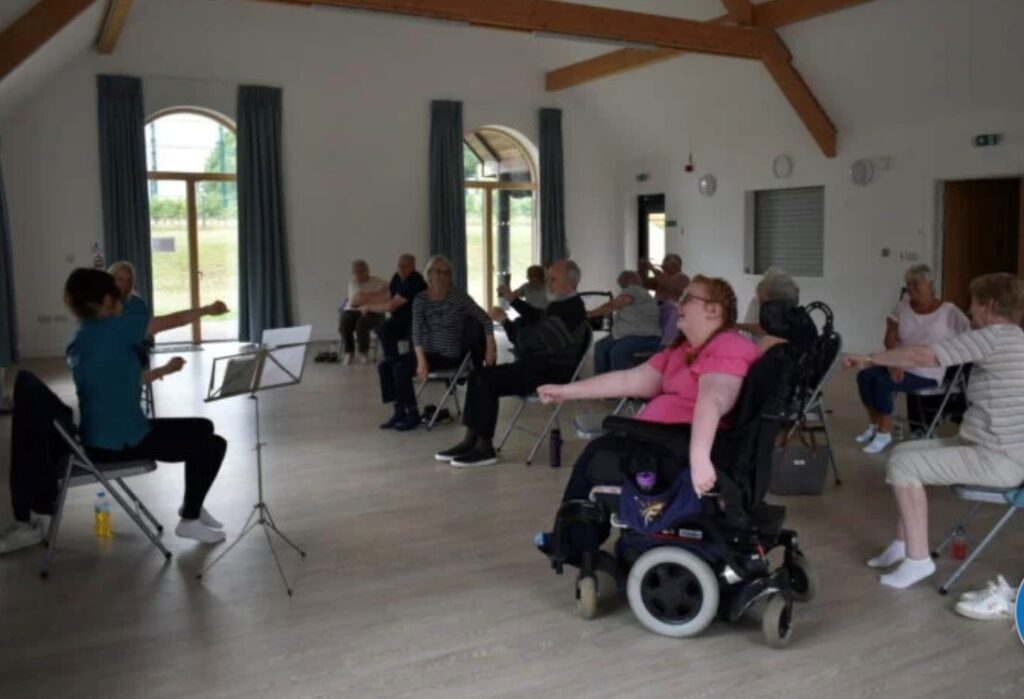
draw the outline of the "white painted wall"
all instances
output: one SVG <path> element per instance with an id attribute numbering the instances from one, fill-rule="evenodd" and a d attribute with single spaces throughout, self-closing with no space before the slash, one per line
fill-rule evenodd
<path id="1" fill-rule="evenodd" d="M 636 254 L 636 194 L 665 192 L 668 218 L 680 221 L 682 232 L 669 232 L 669 247 L 683 255 L 686 271 L 724 276 L 734 283 L 744 306 L 759 278 L 744 274 L 744 192 L 782 186 L 825 185 L 825 278 L 799 280 L 805 300 L 821 299 L 833 306 L 848 348 L 867 349 L 881 345 L 885 316 L 896 300 L 906 262 L 900 259 L 900 252 L 916 253 L 921 261 L 936 265 L 940 180 L 1024 174 L 1024 86 L 1017 77 L 1024 66 L 1024 49 L 1006 33 L 1024 23 L 1024 3 L 1007 0 L 883 0 L 783 30 L 798 65 L 840 129 L 838 158 L 825 159 L 763 68 L 753 62 L 690 55 L 583 87 L 580 92 L 594 103 L 633 154 L 618 167 L 621 254 L 630 261 Z M 856 158 L 889 159 L 890 170 L 876 172 L 876 182 L 862 189 L 849 182 L 849 167 Z M 790 180 L 776 180 L 771 173 L 772 159 L 787 152 L 797 164 Z M 1003 132 L 1006 142 L 998 148 L 973 148 L 973 134 Z M 718 179 L 718 193 L 710 199 L 697 193 L 698 178 L 712 172 Z M 683 171 L 691 150 L 697 166 L 693 174 Z M 635 181 L 638 173 L 650 175 L 645 183 Z M 890 248 L 894 255 L 883 259 L 881 249 Z"/>
<path id="2" fill-rule="evenodd" d="M 800 69 L 840 129 L 840 155 L 825 159 L 763 68 L 755 62 L 690 55 L 554 95 L 542 91 L 543 71 L 609 50 L 604 46 L 364 13 L 282 6 L 241 0 L 139 0 L 115 57 L 84 54 L 11 109 L 0 86 L 0 136 L 12 213 L 23 344 L 26 354 L 59 353 L 70 328 L 38 324 L 38 315 L 62 313 L 59 290 L 73 254 L 82 264 L 92 243 L 102 238 L 96 138 L 94 74 L 121 71 L 145 77 L 148 109 L 192 103 L 233 114 L 235 89 L 240 82 L 283 86 L 285 94 L 286 203 L 297 316 L 323 338 L 333 333 L 334 305 L 343 289 L 348 259 L 363 255 L 383 274 L 401 250 L 427 253 L 427 137 L 431 98 L 463 99 L 466 125 L 506 124 L 536 141 L 536 108 L 563 107 L 566 145 L 567 211 L 570 245 L 584 268 L 585 286 L 609 287 L 615 272 L 635 256 L 635 194 L 665 192 L 669 217 L 680 221 L 682 232 L 670 232 L 669 247 L 683 254 L 688 271 L 727 276 L 745 301 L 757 279 L 743 274 L 744 193 L 750 189 L 818 184 L 826 187 L 825 278 L 801 280 L 806 299 L 820 298 L 833 305 L 849 348 L 875 347 L 881 340 L 883 320 L 900 286 L 903 250 L 935 263 L 937 182 L 944 179 L 1024 174 L 1024 48 L 1011 33 L 1024 22 L 1024 2 L 1014 0 L 880 0 L 782 30 Z M 850 185 L 847 171 L 853 159 L 889 157 L 891 166 L 867 189 Z M 797 163 L 793 177 L 781 184 L 771 175 L 771 160 L 784 152 Z M 719 14 L 717 0 L 687 0 L 678 13 L 693 17 Z M 970 137 L 979 132 L 1002 132 L 1007 138 L 999 149 L 973 149 Z M 719 194 L 707 199 L 697 193 L 697 178 L 708 171 L 718 176 Z M 664 11 L 670 0 L 646 0 L 640 10 Z M 682 168 L 692 150 L 698 171 L 687 175 Z M 626 0 L 601 0 L 600 4 L 630 6 Z M 640 186 L 634 176 L 642 171 L 651 178 Z M 896 254 L 881 258 L 883 246 Z"/>
<path id="3" fill-rule="evenodd" d="M 463 100 L 465 127 L 505 124 L 537 142 L 538 107 L 563 107 L 569 244 L 584 270 L 585 282 L 607 288 L 617 265 L 607 254 L 620 232 L 615 224 L 614 163 L 618 159 L 599 120 L 568 95 L 556 97 L 543 92 L 543 67 L 569 62 L 593 48 L 582 44 L 366 13 L 282 6 L 241 0 L 145 0 L 135 5 L 123 38 L 113 58 L 85 52 L 16 106 L 0 113 L 0 140 L 11 211 L 22 350 L 26 356 L 61 354 L 73 328 L 70 322 L 40 323 L 40 316 L 62 317 L 61 288 L 70 268 L 87 263 L 90 247 L 102 239 L 95 87 L 97 73 L 123 73 L 143 77 L 147 112 L 184 104 L 214 109 L 233 117 L 238 83 L 280 86 L 284 89 L 284 145 L 287 223 L 294 306 L 298 322 L 314 324 L 316 338 L 335 335 L 337 302 L 345 293 L 350 259 L 364 256 L 378 274 L 389 275 L 399 252 L 429 253 L 427 166 L 430 100 L 439 98 Z"/>

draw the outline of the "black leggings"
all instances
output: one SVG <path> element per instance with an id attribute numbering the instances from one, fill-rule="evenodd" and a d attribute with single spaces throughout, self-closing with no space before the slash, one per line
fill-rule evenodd
<path id="1" fill-rule="evenodd" d="M 370 332 L 378 327 L 384 321 L 384 315 L 376 313 L 368 313 L 364 314 L 360 311 L 354 310 L 347 310 L 342 312 L 339 325 L 339 334 L 341 335 L 343 351 L 348 354 L 353 354 L 358 347 L 359 354 L 368 354 L 370 340 Z"/>
<path id="2" fill-rule="evenodd" d="M 198 519 L 204 500 L 218 473 L 227 449 L 227 442 L 214 432 L 214 425 L 210 420 L 201 418 L 164 418 L 150 420 L 150 431 L 138 445 L 118 451 L 87 447 L 87 453 L 94 462 L 113 462 L 149 459 L 166 462 L 185 462 L 185 490 L 182 514 L 183 519 Z"/>

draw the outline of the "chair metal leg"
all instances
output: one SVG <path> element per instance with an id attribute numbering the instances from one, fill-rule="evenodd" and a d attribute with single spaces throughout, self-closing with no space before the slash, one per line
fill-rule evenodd
<path id="1" fill-rule="evenodd" d="M 836 486 L 841 484 L 841 480 L 838 471 L 837 463 L 833 447 L 827 414 L 828 411 L 825 409 L 823 404 L 819 403 L 818 410 L 825 437 Z"/>
<path id="2" fill-rule="evenodd" d="M 56 548 L 56 544 L 65 504 L 69 482 L 73 467 L 73 462 L 71 458 L 66 458 L 67 465 L 63 480 L 60 487 L 54 514 L 52 518 L 45 542 L 46 548 L 40 574 L 43 579 L 48 578 Z"/>
<path id="3" fill-rule="evenodd" d="M 134 510 L 129 504 L 122 494 L 97 470 L 94 474 L 97 479 L 112 496 L 135 523 L 143 532 L 151 542 L 163 555 L 168 561 L 171 557 L 171 553 L 166 548 L 158 537 Z"/>
<path id="4" fill-rule="evenodd" d="M 501 438 L 495 448 L 496 452 L 500 452 L 502 449 L 511 433 L 516 426 L 520 416 L 524 410 L 527 404 L 526 398 L 521 398 L 521 402 L 506 430 Z"/>
<path id="5" fill-rule="evenodd" d="M 961 535 L 966 531 L 966 526 L 983 503 L 977 502 L 971 505 L 966 512 L 954 525 L 949 531 L 941 543 L 931 552 L 931 556 L 935 558 L 939 557 L 956 536 Z"/>
<path id="6" fill-rule="evenodd" d="M 559 402 L 552 412 L 543 430 L 538 434 L 533 446 L 526 460 L 526 465 L 531 465 L 533 459 L 540 447 L 544 439 L 550 432 L 553 426 L 558 420 L 559 414 L 564 404 Z"/>
<path id="7" fill-rule="evenodd" d="M 148 509 L 142 501 L 135 494 L 123 480 L 119 478 L 115 482 L 122 488 L 141 514 L 145 516 L 153 525 L 157 532 L 163 532 L 164 529 L 162 525 Z"/>
<path id="8" fill-rule="evenodd" d="M 946 595 L 967 569 L 1008 522 L 1019 508 L 1010 506 L 994 527 L 988 533 L 980 543 L 971 553 L 968 557 L 939 589 L 940 594 Z"/>
<path id="9" fill-rule="evenodd" d="M 449 398 L 455 389 L 456 385 L 454 381 L 446 381 L 447 386 L 446 389 L 438 403 L 426 427 L 428 431 L 435 425 L 441 409 L 446 405 Z"/>

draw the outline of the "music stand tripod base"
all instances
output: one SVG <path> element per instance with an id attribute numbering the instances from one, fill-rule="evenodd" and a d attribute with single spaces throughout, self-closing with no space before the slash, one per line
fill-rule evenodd
<path id="1" fill-rule="evenodd" d="M 292 596 L 293 592 L 280 561 L 271 533 L 275 535 L 304 559 L 307 553 L 279 529 L 264 498 L 262 456 L 261 428 L 259 406 L 259 392 L 266 389 L 299 384 L 301 377 L 311 326 L 266 330 L 258 352 L 215 358 L 206 402 L 247 394 L 253 403 L 256 434 L 255 446 L 258 483 L 258 498 L 237 538 L 220 553 L 195 576 L 199 580 L 225 556 L 250 532 L 259 526 L 263 530 L 274 561 L 288 595 Z M 218 372 L 218 362 L 224 360 L 224 368 L 219 385 L 216 379 Z"/>

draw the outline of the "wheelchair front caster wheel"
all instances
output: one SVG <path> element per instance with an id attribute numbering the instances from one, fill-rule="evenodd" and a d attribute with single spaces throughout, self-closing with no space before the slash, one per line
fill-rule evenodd
<path id="1" fill-rule="evenodd" d="M 781 595 L 771 595 L 766 605 L 762 618 L 762 631 L 767 645 L 774 648 L 782 648 L 787 646 L 791 640 L 793 627 L 792 612 L 792 605 Z"/>
<path id="2" fill-rule="evenodd" d="M 799 602 L 809 602 L 815 597 L 819 586 L 819 582 L 817 572 L 810 562 L 801 554 L 794 554 L 790 573 L 790 588 L 792 600 Z"/>
<path id="3" fill-rule="evenodd" d="M 598 607 L 598 600 L 599 592 L 596 578 L 592 576 L 583 576 L 578 579 L 576 585 L 576 608 L 579 615 L 585 619 L 592 619 L 597 615 Z"/>

